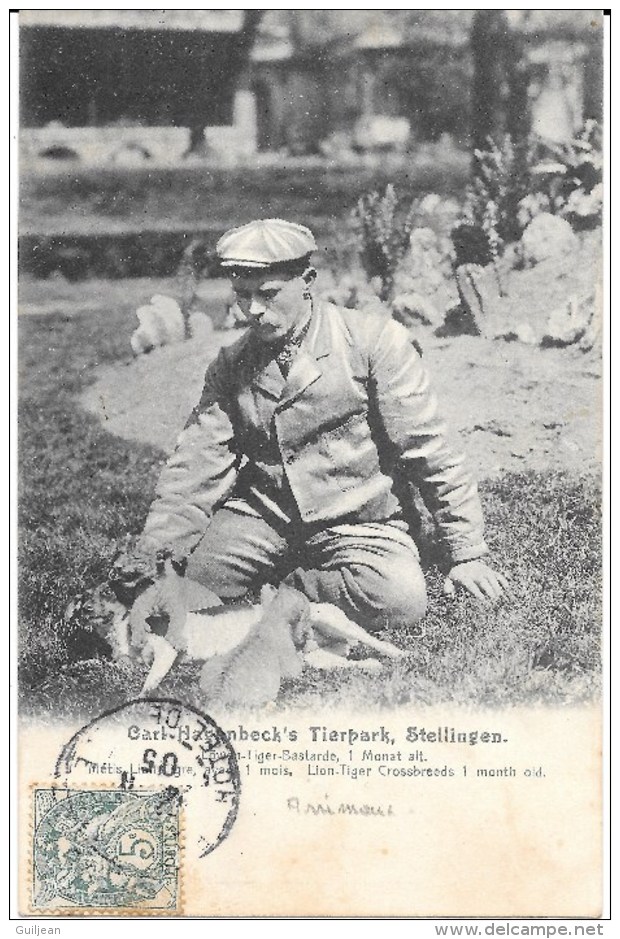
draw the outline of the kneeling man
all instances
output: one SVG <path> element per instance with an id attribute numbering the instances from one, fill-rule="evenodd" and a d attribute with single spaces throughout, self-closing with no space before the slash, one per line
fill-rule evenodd
<path id="1" fill-rule="evenodd" d="M 436 523 L 450 563 L 449 577 L 480 599 L 496 599 L 507 583 L 486 564 L 482 516 L 476 486 L 465 468 L 462 456 L 451 447 L 421 360 L 405 328 L 391 319 L 319 302 L 314 295 L 315 272 L 309 261 L 316 242 L 306 226 L 269 218 L 227 232 L 216 247 L 249 328 L 233 346 L 222 349 L 207 370 L 202 395 L 162 473 L 141 540 L 141 552 L 153 556 L 161 550 L 187 566 L 187 573 L 225 600 L 239 598 L 269 582 L 290 584 L 313 601 L 336 604 L 347 616 L 368 630 L 412 624 L 425 614 L 426 591 L 417 548 L 407 528 L 395 483 L 398 478 L 417 486 Z"/>

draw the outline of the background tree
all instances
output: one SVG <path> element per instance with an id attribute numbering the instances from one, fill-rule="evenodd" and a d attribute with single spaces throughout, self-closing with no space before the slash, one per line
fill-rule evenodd
<path id="1" fill-rule="evenodd" d="M 473 19 L 471 33 L 471 49 L 473 61 L 472 98 L 472 133 L 474 148 L 485 149 L 489 137 L 493 137 L 501 124 L 502 106 L 502 90 L 505 78 L 504 66 L 506 37 L 509 28 L 505 12 L 501 10 L 477 10 Z"/>
<path id="2" fill-rule="evenodd" d="M 234 53 L 228 57 L 226 65 L 227 71 L 226 80 L 237 85 L 247 67 L 252 48 L 264 10 L 243 10 L 243 24 L 234 48 Z M 204 134 L 206 125 L 201 115 L 196 114 L 196 120 L 189 122 L 190 141 L 185 155 L 200 153 L 205 150 L 205 143 Z"/>

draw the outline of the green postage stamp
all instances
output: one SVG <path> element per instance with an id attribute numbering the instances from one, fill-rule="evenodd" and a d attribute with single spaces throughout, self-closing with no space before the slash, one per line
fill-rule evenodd
<path id="1" fill-rule="evenodd" d="M 137 907 L 154 911 L 176 913 L 180 910 L 179 864 L 180 800 L 177 790 L 147 791 L 98 790 L 43 788 L 34 790 L 34 829 L 32 847 L 32 908 L 40 913 L 82 911 L 123 912 Z"/>

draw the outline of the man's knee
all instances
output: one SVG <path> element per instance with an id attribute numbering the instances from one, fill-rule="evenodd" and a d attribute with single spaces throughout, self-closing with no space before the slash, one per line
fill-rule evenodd
<path id="1" fill-rule="evenodd" d="M 221 599 L 232 599 L 242 596 L 247 590 L 246 585 L 239 582 L 229 563 L 222 557 L 202 552 L 192 556 L 188 562 L 187 577 L 199 583 L 213 592 Z"/>
<path id="2" fill-rule="evenodd" d="M 186 576 L 207 588 L 223 600 L 237 599 L 245 595 L 251 587 L 251 571 L 246 570 L 229 552 L 222 551 L 212 538 L 205 538 L 190 557 L 188 561 Z"/>
<path id="3" fill-rule="evenodd" d="M 373 569 L 360 565 L 350 569 L 353 581 L 369 610 L 374 628 L 389 626 L 400 628 L 416 622 L 425 615 L 427 607 L 427 596 L 424 575 L 418 563 L 413 559 L 395 562 L 381 570 Z"/>
<path id="4" fill-rule="evenodd" d="M 285 547 L 285 542 L 264 519 L 253 514 L 237 511 L 224 507 L 216 513 L 204 537 L 189 559 L 187 574 L 214 592 L 222 599 L 238 599 L 270 578 L 271 572 Z"/>
<path id="5" fill-rule="evenodd" d="M 399 583 L 392 581 L 385 597 L 385 611 L 388 624 L 397 627 L 407 626 L 418 621 L 425 615 L 427 608 L 427 597 L 425 581 L 419 566 L 416 571 L 409 574 L 407 580 Z"/>

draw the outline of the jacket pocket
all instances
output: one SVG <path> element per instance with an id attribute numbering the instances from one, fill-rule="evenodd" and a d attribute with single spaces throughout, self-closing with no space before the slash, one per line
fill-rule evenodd
<path id="1" fill-rule="evenodd" d="M 338 486 L 341 491 L 346 492 L 360 485 L 380 472 L 378 453 L 370 431 L 367 412 L 360 412 L 352 415 L 329 431 L 322 434 L 319 443 L 319 451 L 325 459 L 326 473 Z"/>

